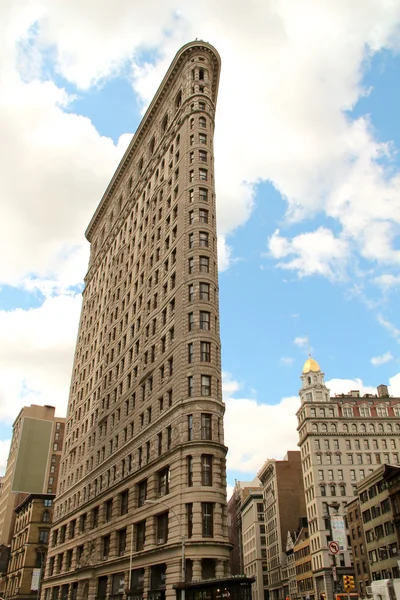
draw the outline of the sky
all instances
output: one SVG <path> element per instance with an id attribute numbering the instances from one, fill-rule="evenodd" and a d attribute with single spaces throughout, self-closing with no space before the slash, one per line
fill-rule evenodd
<path id="1" fill-rule="evenodd" d="M 55 405 L 59 416 L 65 416 L 88 249 L 83 233 L 111 177 L 173 57 L 182 45 L 196 38 L 211 42 L 221 54 L 222 66 L 216 121 L 215 154 L 220 276 L 220 301 L 224 391 L 226 407 L 225 440 L 228 447 L 228 482 L 252 479 L 267 458 L 280 458 L 297 447 L 296 416 L 301 370 L 310 351 L 320 364 L 332 394 L 357 389 L 366 394 L 384 382 L 392 394 L 400 396 L 400 0 L 220 0 L 106 1 L 3 0 L 0 6 L 0 333 L 0 472 L 4 472 L 13 421 L 22 406 L 33 403 Z"/>

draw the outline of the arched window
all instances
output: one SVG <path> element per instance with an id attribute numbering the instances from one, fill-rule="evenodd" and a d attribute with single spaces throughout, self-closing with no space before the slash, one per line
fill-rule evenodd
<path id="1" fill-rule="evenodd" d="M 387 424 L 387 431 L 390 433 L 392 433 L 392 426 L 391 424 Z"/>
<path id="2" fill-rule="evenodd" d="M 48 523 L 49 521 L 50 523 L 50 511 L 46 510 L 42 513 L 42 522 Z"/>
<path id="3" fill-rule="evenodd" d="M 205 70 L 202 68 L 200 68 L 199 71 L 199 80 L 204 80 L 205 78 Z"/>
<path id="4" fill-rule="evenodd" d="M 312 431 L 314 432 L 318 432 L 318 428 L 317 424 L 314 423 L 312 426 Z"/>
<path id="5" fill-rule="evenodd" d="M 321 424 L 321 429 L 322 433 L 326 433 L 327 431 L 327 425 L 324 423 Z"/>
<path id="6" fill-rule="evenodd" d="M 366 433 L 366 425 L 364 424 L 360 424 L 360 432 L 362 433 Z"/>
<path id="7" fill-rule="evenodd" d="M 343 431 L 346 433 L 348 433 L 349 429 L 348 430 L 348 426 L 349 425 L 345 424 L 343 426 Z"/>
<path id="8" fill-rule="evenodd" d="M 383 433 L 384 430 L 383 425 L 384 424 L 380 423 L 378 425 L 378 431 L 379 433 Z"/>
<path id="9" fill-rule="evenodd" d="M 358 425 L 354 424 L 352 426 L 352 431 L 353 433 L 357 433 L 357 426 Z"/>
<path id="10" fill-rule="evenodd" d="M 311 385 L 311 381 L 312 383 L 310 375 L 307 380 L 308 381 L 308 385 Z"/>
<path id="11" fill-rule="evenodd" d="M 369 432 L 371 433 L 375 433 L 375 428 L 374 424 L 369 424 Z"/>

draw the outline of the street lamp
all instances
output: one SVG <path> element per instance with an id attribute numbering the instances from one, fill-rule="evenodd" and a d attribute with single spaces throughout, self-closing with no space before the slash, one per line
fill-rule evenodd
<path id="1" fill-rule="evenodd" d="M 168 504 L 161 500 L 152 500 L 148 499 L 144 501 L 144 504 L 150 504 L 154 505 L 161 504 L 167 507 L 175 517 L 179 525 L 179 530 L 181 539 L 182 559 L 181 557 L 182 562 L 181 567 L 181 579 L 183 584 L 184 584 L 181 590 L 181 600 L 185 600 L 185 587 L 184 587 L 186 579 L 185 560 L 185 537 L 183 533 L 181 521 L 176 512 Z M 132 559 L 132 552 L 131 554 L 131 561 Z"/>

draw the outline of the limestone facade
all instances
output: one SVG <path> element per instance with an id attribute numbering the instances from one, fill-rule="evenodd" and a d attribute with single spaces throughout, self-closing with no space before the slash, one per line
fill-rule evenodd
<path id="1" fill-rule="evenodd" d="M 221 379 L 213 136 L 220 67 L 219 54 L 207 43 L 196 41 L 183 46 L 173 61 L 100 202 L 86 232 L 91 248 L 74 362 L 60 480 L 43 590 L 45 600 L 119 597 L 124 593 L 136 598 L 174 598 L 173 585 L 181 580 L 182 541 L 185 545 L 185 580 L 229 575 L 229 550 L 226 507 L 226 476 Z"/>

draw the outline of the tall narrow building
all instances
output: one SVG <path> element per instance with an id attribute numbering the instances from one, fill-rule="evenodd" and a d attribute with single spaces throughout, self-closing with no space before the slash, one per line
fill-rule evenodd
<path id="1" fill-rule="evenodd" d="M 91 248 L 73 369 L 61 473 L 43 590 L 46 600 L 68 597 L 104 599 L 109 596 L 147 597 L 157 600 L 175 597 L 174 583 L 229 575 L 229 561 L 226 507 L 226 477 L 221 380 L 213 138 L 220 65 L 219 54 L 208 44 L 198 40 L 184 46 L 175 57 L 96 210 L 86 232 Z"/>

